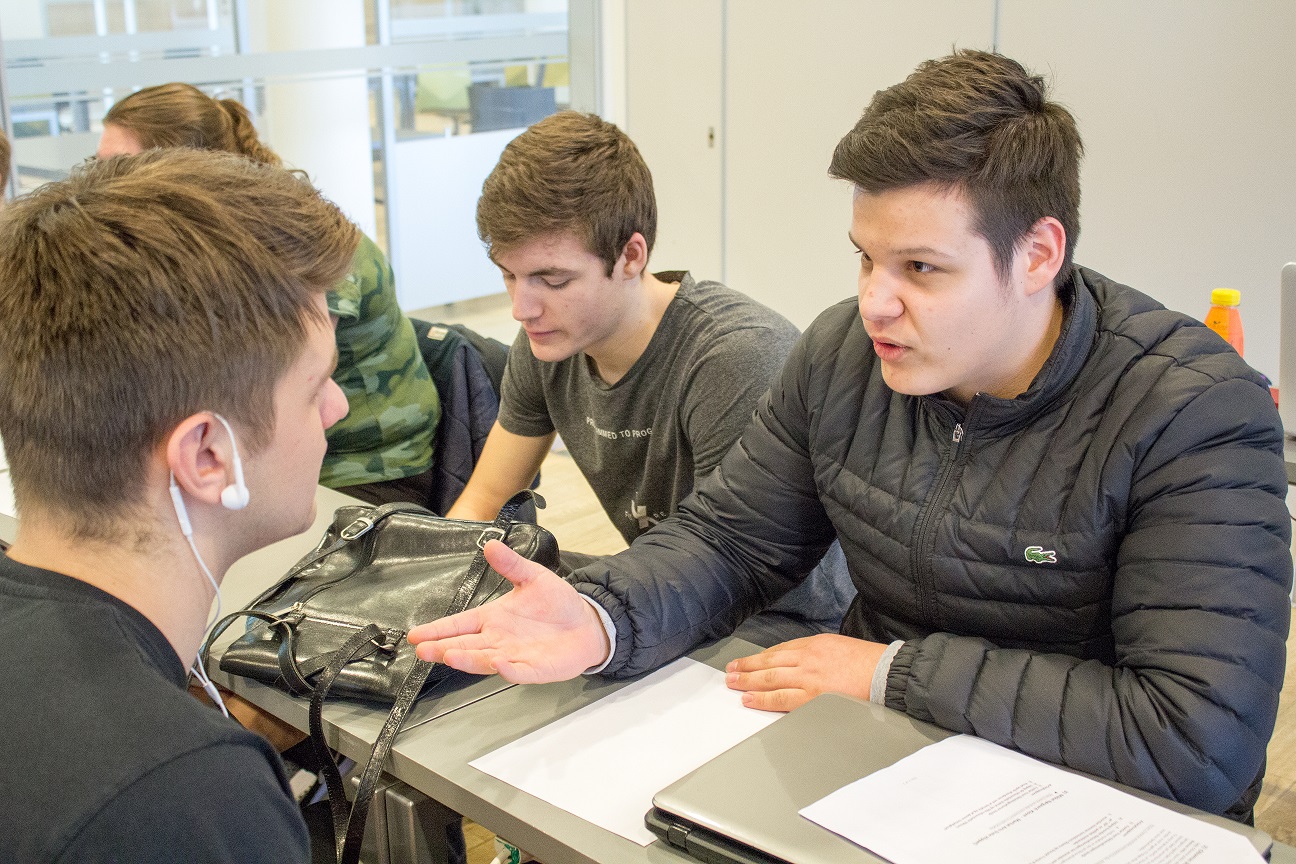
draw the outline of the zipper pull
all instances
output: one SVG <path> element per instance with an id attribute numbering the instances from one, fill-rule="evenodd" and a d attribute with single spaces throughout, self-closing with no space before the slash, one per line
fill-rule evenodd
<path id="1" fill-rule="evenodd" d="M 952 435 L 952 442 L 956 444 L 961 442 L 964 432 L 961 423 L 956 423 Z"/>

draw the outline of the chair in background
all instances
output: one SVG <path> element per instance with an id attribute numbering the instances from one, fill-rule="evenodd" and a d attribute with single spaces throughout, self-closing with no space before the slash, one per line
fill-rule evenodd
<path id="1" fill-rule="evenodd" d="M 460 124 L 469 119 L 469 101 L 468 90 L 472 81 L 467 67 L 451 67 L 419 72 L 416 77 L 413 98 L 412 113 L 437 116 L 425 117 L 424 127 L 432 124 L 434 132 L 436 117 L 441 117 L 451 134 L 460 134 Z M 412 115 L 409 128 L 427 132 Z"/>

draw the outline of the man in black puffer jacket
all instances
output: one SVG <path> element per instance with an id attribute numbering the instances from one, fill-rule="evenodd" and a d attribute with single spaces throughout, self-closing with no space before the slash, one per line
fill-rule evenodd
<path id="1" fill-rule="evenodd" d="M 966 51 L 922 65 L 908 80 L 879 94 L 835 152 L 830 172 L 855 184 L 851 239 L 862 254 L 858 300 L 829 308 L 806 332 L 740 441 L 680 509 L 626 552 L 575 574 L 574 589 L 492 544 L 491 563 L 516 581 L 519 590 L 471 617 L 427 626 L 411 634 L 424 656 L 522 681 L 562 679 L 592 668 L 617 677 L 642 673 L 722 634 L 793 586 L 835 537 L 840 539 L 859 593 L 838 634 L 798 639 L 731 664 L 727 681 L 752 707 L 786 711 L 825 691 L 845 692 L 1052 761 L 1238 819 L 1248 819 L 1257 796 L 1283 678 L 1292 571 L 1281 426 L 1264 380 L 1211 330 L 1070 260 L 1078 230 L 1080 140 L 1072 119 L 1019 64 L 992 53 Z"/>

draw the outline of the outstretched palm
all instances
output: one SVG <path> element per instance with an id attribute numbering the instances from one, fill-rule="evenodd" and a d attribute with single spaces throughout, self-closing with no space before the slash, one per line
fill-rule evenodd
<path id="1" fill-rule="evenodd" d="M 500 541 L 490 541 L 484 549 L 488 564 L 515 585 L 513 590 L 501 598 L 471 610 L 414 628 L 408 635 L 420 658 L 476 674 L 497 673 L 512 683 L 540 683 L 567 680 L 604 661 L 609 649 L 603 627 L 596 612 L 568 583 L 543 566 L 520 556 Z"/>

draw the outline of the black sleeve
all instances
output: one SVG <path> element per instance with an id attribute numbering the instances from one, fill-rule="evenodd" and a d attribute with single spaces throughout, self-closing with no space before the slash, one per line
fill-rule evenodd
<path id="1" fill-rule="evenodd" d="M 255 746 L 223 744 L 191 751 L 163 764 L 125 789 L 85 825 L 58 860 L 69 862 L 127 862 L 134 864 L 185 862 L 189 864 L 288 864 L 311 861 L 307 830 L 295 801 L 290 797 L 279 772 Z"/>

